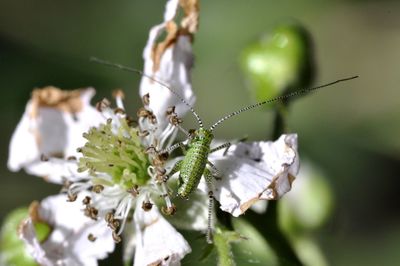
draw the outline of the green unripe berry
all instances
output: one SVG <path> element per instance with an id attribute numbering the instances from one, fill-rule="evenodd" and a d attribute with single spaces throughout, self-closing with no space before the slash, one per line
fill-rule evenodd
<path id="1" fill-rule="evenodd" d="M 309 86 L 313 75 L 313 58 L 311 40 L 310 36 L 304 28 L 297 24 L 285 24 L 279 26 L 255 43 L 248 46 L 242 53 L 240 62 L 243 70 L 250 84 L 250 90 L 257 101 L 262 101 L 268 99 L 302 88 Z"/>

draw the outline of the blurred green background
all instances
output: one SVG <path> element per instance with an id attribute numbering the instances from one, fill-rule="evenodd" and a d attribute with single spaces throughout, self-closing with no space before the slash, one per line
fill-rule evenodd
<path id="1" fill-rule="evenodd" d="M 224 114 L 252 102 L 238 64 L 239 55 L 246 46 L 281 22 L 294 18 L 304 25 L 313 36 L 317 74 L 314 84 L 320 84 L 353 75 L 360 75 L 359 79 L 328 88 L 296 101 L 290 109 L 290 129 L 299 134 L 300 154 L 322 169 L 334 191 L 335 209 L 326 226 L 314 235 L 331 265 L 400 265 L 400 206 L 399 202 L 400 114 L 399 70 L 400 54 L 400 3 L 396 1 L 260 1 L 201 1 L 201 23 L 194 45 L 196 64 L 193 74 L 193 83 L 197 97 L 196 108 L 208 125 Z M 121 88 L 127 92 L 126 106 L 133 113 L 141 103 L 137 93 L 139 76 L 90 63 L 89 57 L 94 56 L 138 68 L 142 67 L 141 55 L 150 27 L 161 22 L 165 1 L 34 0 L 0 0 L 0 86 L 3 94 L 0 98 L 1 137 L 0 167 L 0 220 L 13 208 L 58 192 L 59 188 L 22 173 L 10 173 L 6 167 L 9 140 L 33 88 L 52 85 L 65 89 L 92 86 L 98 90 L 95 100 L 111 96 L 111 90 Z M 269 136 L 273 117 L 261 110 L 254 110 L 228 121 L 215 132 L 217 138 L 236 139 L 248 135 L 250 140 L 261 140 Z M 189 115 L 185 120 L 186 128 L 195 126 Z"/>

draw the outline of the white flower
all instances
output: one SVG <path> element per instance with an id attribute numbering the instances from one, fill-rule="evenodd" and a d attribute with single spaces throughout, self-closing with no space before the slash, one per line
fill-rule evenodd
<path id="1" fill-rule="evenodd" d="M 111 236 L 111 232 L 104 221 L 96 221 L 84 216 L 81 211 L 82 205 L 81 201 L 84 196 L 74 203 L 66 202 L 66 195 L 58 195 L 46 198 L 39 204 L 32 204 L 30 210 L 30 217 L 21 224 L 19 231 L 20 236 L 26 243 L 29 251 L 36 261 L 42 265 L 47 266 L 59 265 L 64 266 L 97 265 L 97 260 L 106 258 L 108 253 L 113 251 L 115 245 Z M 37 233 L 44 228 L 49 228 L 48 232 Z"/>
<path id="2" fill-rule="evenodd" d="M 214 187 L 213 191 L 215 197 L 220 203 L 222 210 L 229 212 L 234 216 L 238 216 L 244 213 L 247 209 L 260 200 L 274 200 L 279 198 L 291 189 L 292 183 L 299 169 L 299 160 L 297 152 L 297 134 L 291 134 L 287 135 L 282 135 L 277 141 L 244 143 L 239 143 L 230 147 L 227 154 L 223 155 L 224 150 L 210 154 L 209 159 L 222 174 L 222 178 L 217 178 L 213 183 Z M 203 184 L 202 190 L 207 191 Z"/>
<path id="3" fill-rule="evenodd" d="M 37 89 L 33 91 L 31 100 L 27 103 L 25 111 L 12 137 L 9 150 L 8 166 L 10 170 L 17 171 L 23 168 L 30 174 L 43 177 L 48 181 L 56 183 L 63 183 L 63 177 L 72 176 L 79 176 L 76 172 L 76 163 L 67 160 L 79 156 L 75 149 L 83 144 L 84 140 L 81 135 L 91 126 L 97 125 L 103 119 L 99 113 L 90 105 L 90 101 L 94 94 L 94 89 L 90 88 L 84 90 L 64 91 L 54 87 L 46 87 L 42 89 Z"/>

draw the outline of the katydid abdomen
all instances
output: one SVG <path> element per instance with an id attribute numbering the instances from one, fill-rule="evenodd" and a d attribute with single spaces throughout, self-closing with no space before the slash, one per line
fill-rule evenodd
<path id="1" fill-rule="evenodd" d="M 197 187 L 204 172 L 206 167 L 208 155 L 210 151 L 210 145 L 213 137 L 211 131 L 200 128 L 196 133 L 194 139 L 189 143 L 187 152 L 182 162 L 179 176 L 180 182 L 178 191 L 178 195 L 183 198 L 187 198 Z"/>

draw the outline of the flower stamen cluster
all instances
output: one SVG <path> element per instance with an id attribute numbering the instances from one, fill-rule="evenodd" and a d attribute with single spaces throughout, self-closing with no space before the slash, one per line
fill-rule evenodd
<path id="1" fill-rule="evenodd" d="M 139 118 L 138 121 L 140 132 L 139 134 L 142 138 L 142 142 L 147 144 L 146 152 L 150 160 L 150 164 L 147 169 L 147 173 L 158 187 L 161 193 L 161 197 L 164 199 L 166 205 L 162 209 L 163 213 L 169 215 L 175 214 L 176 210 L 176 206 L 172 203 L 169 190 L 166 184 L 165 176 L 166 174 L 165 164 L 168 158 L 168 153 L 163 151 L 171 145 L 176 135 L 176 129 L 173 124 L 168 123 L 163 130 L 157 119 L 155 115 L 149 107 L 150 101 L 150 94 L 146 94 L 142 97 L 144 105 L 137 113 Z M 168 116 L 168 110 L 164 115 Z M 142 208 L 145 210 L 148 208 Z M 146 206 L 151 206 L 147 204 Z"/>
<path id="2" fill-rule="evenodd" d="M 123 118 L 119 118 L 119 128 L 114 133 L 112 121 L 108 120 L 107 124 L 103 124 L 96 128 L 91 128 L 88 133 L 84 133 L 84 137 L 89 141 L 79 150 L 83 155 L 79 162 L 79 166 L 78 171 L 83 172 L 88 170 L 90 175 L 95 178 L 94 184 L 106 185 L 117 184 L 128 190 L 137 185 L 145 185 L 149 179 L 147 173 L 147 169 L 149 165 L 149 161 L 146 154 L 143 152 L 143 148 L 139 138 L 137 129 L 129 127 L 127 121 Z M 104 173 L 113 178 L 110 180 L 104 179 Z M 96 173 L 102 173 L 101 177 Z"/>

